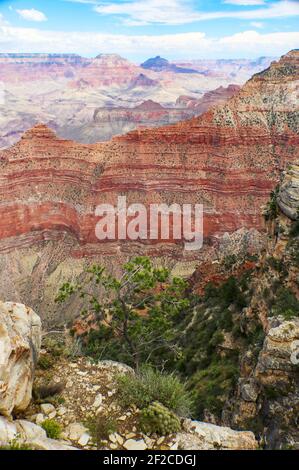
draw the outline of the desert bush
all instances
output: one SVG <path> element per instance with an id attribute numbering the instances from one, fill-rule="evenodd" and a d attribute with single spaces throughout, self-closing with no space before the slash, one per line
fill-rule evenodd
<path id="1" fill-rule="evenodd" d="M 48 438 L 57 439 L 59 439 L 62 431 L 60 424 L 55 420 L 53 419 L 46 419 L 41 425 L 42 427 L 46 432 Z"/>
<path id="2" fill-rule="evenodd" d="M 5 450 L 10 450 L 15 451 L 15 450 L 19 451 L 23 451 L 32 450 L 32 449 L 29 444 L 28 444 L 21 442 L 16 438 L 12 440 L 6 445 L 0 446 L 0 451 Z"/>
<path id="3" fill-rule="evenodd" d="M 291 237 L 295 237 L 299 236 L 299 219 L 294 222 L 293 223 L 290 230 L 290 235 Z"/>
<path id="4" fill-rule="evenodd" d="M 276 257 L 269 257 L 266 259 L 266 263 L 275 270 L 280 273 L 288 274 L 287 273 L 287 272 L 283 262 L 283 260 L 275 258 Z"/>
<path id="5" fill-rule="evenodd" d="M 233 304 L 240 310 L 247 305 L 246 299 L 242 291 L 243 284 L 242 286 L 241 279 L 239 282 L 234 276 L 230 276 L 222 285 L 218 286 L 213 285 L 212 283 L 208 283 L 205 289 L 205 297 L 204 299 L 208 306 L 213 306 L 217 305 L 225 310 L 229 305 Z"/>
<path id="6" fill-rule="evenodd" d="M 38 361 L 38 367 L 43 370 L 48 370 L 52 368 L 54 364 L 55 361 L 54 360 L 49 354 L 44 354 L 42 355 L 41 355 Z"/>
<path id="7" fill-rule="evenodd" d="M 266 221 L 268 221 L 276 219 L 278 215 L 278 211 L 277 198 L 279 191 L 279 186 L 277 186 L 274 191 L 271 192 L 269 201 L 267 204 L 263 214 Z"/>
<path id="8" fill-rule="evenodd" d="M 225 257 L 223 261 L 223 264 L 226 270 L 230 270 L 237 262 L 237 256 L 234 254 L 230 254 Z"/>
<path id="9" fill-rule="evenodd" d="M 160 367 L 166 360 L 176 362 L 179 352 L 175 346 L 177 333 L 176 326 L 178 319 L 190 308 L 192 295 L 187 292 L 188 285 L 185 280 L 172 276 L 169 270 L 163 267 L 156 268 L 150 258 L 138 256 L 123 265 L 123 274 L 118 278 L 106 273 L 105 268 L 99 265 L 94 265 L 87 269 L 87 278 L 84 282 L 74 284 L 66 283 L 60 288 L 56 301 L 64 302 L 76 292 L 85 300 L 86 306 L 81 313 L 85 318 L 87 312 L 93 313 L 92 323 L 97 322 L 99 329 L 84 338 L 86 347 L 83 352 L 91 355 L 96 359 L 112 359 L 126 362 L 138 369 L 142 363 L 149 362 Z"/>
<path id="10" fill-rule="evenodd" d="M 193 392 L 196 404 L 196 415 L 202 418 L 205 408 L 218 416 L 220 416 L 225 403 L 229 394 L 235 385 L 238 372 L 238 368 L 236 358 L 220 358 L 214 361 L 207 367 L 201 370 L 199 370 L 189 379 L 189 386 L 192 391 Z"/>
<path id="11" fill-rule="evenodd" d="M 286 319 L 293 317 L 299 316 L 299 302 L 296 297 L 294 293 L 288 288 L 284 287 L 280 287 L 277 292 L 271 311 L 272 316 L 282 315 Z"/>
<path id="12" fill-rule="evenodd" d="M 168 435 L 180 431 L 181 427 L 180 421 L 176 415 L 166 407 L 158 402 L 154 402 L 142 410 L 140 416 L 140 426 L 142 431 L 146 434 L 150 435 L 155 433 L 159 435 Z"/>
<path id="13" fill-rule="evenodd" d="M 122 405 L 126 407 L 135 404 L 138 408 L 142 409 L 148 406 L 153 402 L 158 401 L 163 405 L 168 407 L 172 411 L 181 416 L 188 416 L 192 413 L 193 403 L 190 393 L 186 390 L 186 386 L 176 375 L 158 371 L 150 367 L 142 367 L 139 373 L 135 375 L 131 374 L 122 375 L 117 378 L 119 400 Z"/>
<path id="14" fill-rule="evenodd" d="M 103 445 L 103 440 L 108 440 L 109 436 L 117 431 L 117 423 L 114 417 L 106 415 L 99 415 L 86 421 L 86 426 L 88 429 L 93 441 L 97 446 L 99 450 Z"/>

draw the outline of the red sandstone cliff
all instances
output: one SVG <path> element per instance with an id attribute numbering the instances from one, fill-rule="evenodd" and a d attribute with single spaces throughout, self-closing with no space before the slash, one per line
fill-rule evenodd
<path id="1" fill-rule="evenodd" d="M 237 85 L 230 84 L 228 87 L 221 86 L 214 90 L 205 93 L 202 98 L 196 99 L 186 96 L 181 96 L 177 99 L 176 104 L 183 107 L 193 111 L 195 115 L 200 115 L 207 111 L 213 106 L 223 104 L 232 97 L 239 91 L 241 87 Z"/>
<path id="2" fill-rule="evenodd" d="M 135 131 L 102 144 L 84 145 L 58 139 L 43 125 L 37 126 L 25 134 L 21 140 L 10 149 L 0 152 L 1 175 L 0 180 L 0 244 L 2 273 L 0 279 L 0 285 L 3 291 L 4 277 L 23 278 L 21 285 L 10 279 L 4 296 L 13 292 L 15 298 L 24 297 L 25 276 L 37 276 L 44 289 L 46 301 L 51 297 L 48 277 L 55 283 L 68 276 L 82 273 L 82 265 L 69 260 L 80 259 L 84 256 L 102 256 L 107 263 L 107 255 L 111 255 L 115 261 L 130 254 L 147 251 L 158 256 L 164 255 L 174 259 L 184 256 L 182 245 L 163 244 L 141 245 L 136 242 L 97 242 L 94 231 L 96 222 L 94 211 L 96 205 L 103 202 L 115 204 L 118 194 L 127 195 L 128 204 L 135 202 L 147 204 L 154 202 L 177 203 L 203 203 L 205 212 L 204 221 L 205 238 L 215 238 L 226 232 L 232 232 L 242 227 L 263 229 L 261 206 L 268 200 L 270 192 L 279 180 L 280 170 L 299 157 L 298 106 L 299 51 L 292 51 L 265 71 L 253 77 L 236 96 L 225 105 L 215 108 L 199 118 L 158 129 Z M 40 309 L 40 292 L 34 292 L 31 304 Z M 201 254 L 191 253 L 193 260 Z"/>

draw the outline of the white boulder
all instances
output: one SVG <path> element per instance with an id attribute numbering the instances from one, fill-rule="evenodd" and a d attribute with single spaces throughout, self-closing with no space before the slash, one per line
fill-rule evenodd
<path id="1" fill-rule="evenodd" d="M 63 442 L 48 438 L 44 429 L 34 423 L 24 420 L 18 420 L 10 422 L 4 417 L 0 417 L 0 446 L 6 446 L 20 444 L 18 445 L 26 444 L 31 448 L 37 450 L 76 450 L 76 449 Z"/>
<path id="2" fill-rule="evenodd" d="M 38 358 L 41 340 L 41 321 L 38 315 L 31 309 L 22 304 L 10 302 L 0 302 L 0 414 L 8 416 L 14 411 L 22 411 L 26 409 L 31 399 L 35 366 Z"/>
<path id="3" fill-rule="evenodd" d="M 248 431 L 236 431 L 228 427 L 218 426 L 213 424 L 196 421 L 185 420 L 183 428 L 185 432 L 177 434 L 176 439 L 179 448 L 183 450 L 213 450 L 217 449 L 238 450 L 253 450 L 257 448 L 258 444 L 253 433 Z"/>

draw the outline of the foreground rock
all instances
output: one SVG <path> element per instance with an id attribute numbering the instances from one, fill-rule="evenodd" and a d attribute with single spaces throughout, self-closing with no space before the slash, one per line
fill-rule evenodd
<path id="1" fill-rule="evenodd" d="M 201 422 L 186 420 L 184 427 L 186 431 L 178 434 L 176 439 L 178 443 L 178 447 L 183 450 L 214 450 L 218 449 L 237 450 L 257 450 L 258 444 L 253 433 L 245 431 L 236 431 L 229 428 Z"/>
<path id="2" fill-rule="evenodd" d="M 48 438 L 44 429 L 31 422 L 24 420 L 17 420 L 13 422 L 9 422 L 6 418 L 0 416 L 0 447 L 4 447 L 17 444 L 21 446 L 24 445 L 28 446 L 31 450 L 75 450 L 75 448 L 64 443 L 63 442 Z"/>
<path id="3" fill-rule="evenodd" d="M 8 416 L 13 412 L 22 411 L 27 408 L 31 399 L 32 387 L 34 376 L 34 372 L 39 352 L 41 339 L 41 322 L 39 316 L 31 309 L 23 305 L 9 302 L 4 303 L 0 301 L 0 414 Z"/>
<path id="4" fill-rule="evenodd" d="M 124 409 L 119 402 L 117 389 L 116 378 L 119 374 L 132 373 L 132 369 L 125 365 L 111 361 L 90 362 L 87 358 L 81 357 L 71 361 L 61 357 L 51 369 L 52 382 L 65 381 L 66 385 L 59 397 L 64 401 L 62 406 L 58 400 L 55 409 L 55 419 L 63 429 L 61 437 L 72 446 L 76 448 L 90 450 L 155 450 L 200 449 L 255 449 L 258 445 L 252 432 L 238 432 L 226 427 L 216 426 L 189 420 L 184 420 L 182 424 L 182 432 L 166 436 L 146 435 L 140 431 L 140 410 L 133 406 Z M 53 408 L 47 403 L 37 403 L 33 402 L 27 410 L 25 417 L 37 424 L 48 418 L 53 412 Z M 94 423 L 98 420 L 104 422 L 107 416 L 113 421 L 116 431 L 101 439 L 101 443 L 96 443 L 88 423 Z M 43 383 L 45 372 L 37 370 L 35 385 L 39 386 Z"/>

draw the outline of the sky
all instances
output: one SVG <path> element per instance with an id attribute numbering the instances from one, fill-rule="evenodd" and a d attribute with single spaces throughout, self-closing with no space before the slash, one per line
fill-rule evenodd
<path id="1" fill-rule="evenodd" d="M 219 58 L 255 58 L 261 56 L 279 56 L 295 48 L 299 48 L 299 0 L 41 0 L 0 0 L 0 52 L 29 52 L 76 53 L 86 57 L 92 57 L 102 53 L 116 53 L 137 63 L 154 56 L 159 55 L 171 60 Z"/>

